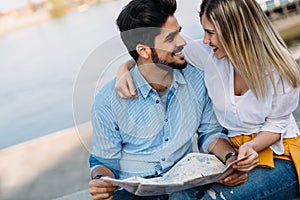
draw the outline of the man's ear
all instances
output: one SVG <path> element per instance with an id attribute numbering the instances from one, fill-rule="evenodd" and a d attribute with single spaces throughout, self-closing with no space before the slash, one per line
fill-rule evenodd
<path id="1" fill-rule="evenodd" d="M 136 50 L 140 57 L 144 58 L 142 59 L 147 59 L 151 58 L 151 51 L 150 47 L 146 45 L 139 44 L 136 46 Z"/>

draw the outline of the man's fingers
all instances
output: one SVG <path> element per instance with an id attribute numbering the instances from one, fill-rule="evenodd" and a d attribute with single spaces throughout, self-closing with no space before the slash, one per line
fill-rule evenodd
<path id="1" fill-rule="evenodd" d="M 225 182 L 222 184 L 229 186 L 234 186 L 245 183 L 247 181 L 245 180 L 241 180 L 237 181 Z"/>
<path id="2" fill-rule="evenodd" d="M 108 187 L 102 186 L 101 187 L 93 186 L 93 183 L 92 186 L 89 191 L 91 195 L 93 200 L 103 200 L 108 199 L 106 200 L 111 200 L 114 192 L 117 187 L 116 186 L 112 186 Z M 103 181 L 98 181 L 101 182 L 105 182 Z M 95 180 L 94 182 L 96 182 Z"/>
<path id="3" fill-rule="evenodd" d="M 248 175 L 248 174 L 244 172 L 239 172 L 237 171 L 235 172 L 221 181 L 219 183 L 230 186 L 234 186 L 240 184 L 241 184 L 247 181 Z"/>
<path id="4" fill-rule="evenodd" d="M 114 187 L 106 187 L 108 188 L 102 187 L 100 188 L 96 187 L 92 187 L 91 189 L 90 187 L 90 192 L 91 194 L 104 193 L 110 193 L 114 192 L 116 188 Z"/>
<path id="5" fill-rule="evenodd" d="M 113 192 L 117 187 L 116 185 L 111 183 L 100 180 L 93 180 L 89 182 L 90 192 L 91 193 L 102 193 Z"/>
<path id="6" fill-rule="evenodd" d="M 113 197 L 111 193 L 105 193 L 101 194 L 98 194 L 92 195 L 92 199 L 95 200 L 103 200 L 108 199 L 109 200 L 113 198 L 111 197 Z"/>
<path id="7" fill-rule="evenodd" d="M 226 182 L 237 180 L 243 180 L 247 179 L 248 175 L 247 173 L 241 172 L 236 172 L 232 174 L 224 179 L 225 183 Z"/>

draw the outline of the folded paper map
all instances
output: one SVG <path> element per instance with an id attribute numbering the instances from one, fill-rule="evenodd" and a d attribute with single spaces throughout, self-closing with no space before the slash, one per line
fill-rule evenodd
<path id="1" fill-rule="evenodd" d="M 151 196 L 155 195 L 168 194 L 179 191 L 195 187 L 206 184 L 215 182 L 222 179 L 226 177 L 233 172 L 232 165 L 238 161 L 246 159 L 249 155 L 242 158 L 231 163 L 230 165 L 226 166 L 215 156 L 211 154 L 197 153 L 190 153 L 183 158 L 177 163 L 166 173 L 161 177 L 147 179 L 139 177 L 131 177 L 123 180 L 115 179 L 108 177 L 102 177 L 101 179 L 115 184 L 136 195 L 141 196 Z"/>

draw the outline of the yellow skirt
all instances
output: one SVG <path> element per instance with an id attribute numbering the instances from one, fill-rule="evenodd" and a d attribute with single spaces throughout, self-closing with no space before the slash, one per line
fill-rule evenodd
<path id="1" fill-rule="evenodd" d="M 300 136 L 299 136 L 295 138 L 291 138 L 283 139 L 284 149 L 284 153 L 283 155 L 279 155 L 273 154 L 273 151 L 269 148 L 266 149 L 260 152 L 259 151 L 258 157 L 259 155 L 259 160 L 258 167 L 264 167 L 273 169 L 274 167 L 274 158 L 284 159 L 285 160 L 289 160 L 293 162 L 295 166 L 298 177 L 299 189 L 300 187 Z M 238 151 L 238 148 L 243 144 L 253 139 L 256 135 L 257 134 L 253 134 L 249 135 L 246 135 L 238 136 L 230 138 L 230 139 L 235 150 Z"/>

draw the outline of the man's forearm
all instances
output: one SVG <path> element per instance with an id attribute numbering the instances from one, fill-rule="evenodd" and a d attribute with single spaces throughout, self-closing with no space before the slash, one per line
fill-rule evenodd
<path id="1" fill-rule="evenodd" d="M 221 138 L 218 138 L 210 144 L 208 150 L 209 152 L 214 154 L 215 155 L 224 162 L 225 162 L 225 157 L 228 153 L 233 152 L 234 152 L 234 150 L 230 143 L 226 140 Z"/>

